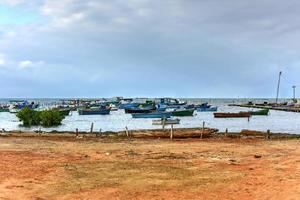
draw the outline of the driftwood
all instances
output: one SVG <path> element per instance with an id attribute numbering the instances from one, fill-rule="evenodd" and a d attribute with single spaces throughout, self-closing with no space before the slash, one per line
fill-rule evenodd
<path id="1" fill-rule="evenodd" d="M 202 133 L 202 137 L 204 138 L 208 138 L 212 136 L 214 134 L 218 132 L 218 129 L 207 128 L 201 129 L 203 128 L 197 129 L 193 128 L 195 129 L 173 129 L 173 138 L 200 138 Z M 131 131 L 131 137 L 138 138 L 170 138 L 170 130 L 164 130 L 158 129 L 160 130 L 145 130 Z M 124 133 L 120 133 L 117 135 L 122 136 L 126 136 L 126 135 L 125 131 Z"/>
<path id="2" fill-rule="evenodd" d="M 243 130 L 239 133 L 243 136 L 251 136 L 258 137 L 256 136 L 264 137 L 268 138 L 270 136 L 270 132 L 257 131 L 251 130 Z"/>

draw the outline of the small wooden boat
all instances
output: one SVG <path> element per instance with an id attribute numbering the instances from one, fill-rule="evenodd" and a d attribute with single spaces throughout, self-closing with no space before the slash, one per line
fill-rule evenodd
<path id="1" fill-rule="evenodd" d="M 135 118 L 170 118 L 172 116 L 172 112 L 153 112 L 149 113 L 136 113 L 132 114 L 132 117 Z"/>
<path id="2" fill-rule="evenodd" d="M 188 116 L 193 116 L 193 114 L 195 110 L 196 109 L 177 109 L 172 112 L 172 116 L 181 116 L 179 117 Z"/>
<path id="3" fill-rule="evenodd" d="M 178 119 L 166 119 L 152 120 L 152 124 L 155 125 L 165 125 L 178 124 L 180 123 L 180 119 L 176 118 Z"/>
<path id="4" fill-rule="evenodd" d="M 206 107 L 208 108 L 203 107 L 199 107 L 198 109 L 197 107 L 197 112 L 216 112 L 218 109 L 218 107 Z"/>
<path id="5" fill-rule="evenodd" d="M 103 108 L 99 107 L 95 108 L 91 107 L 93 108 L 89 108 L 79 109 L 78 111 L 79 115 L 106 115 L 110 114 L 110 108 Z"/>
<path id="6" fill-rule="evenodd" d="M 214 113 L 214 117 L 217 118 L 247 118 L 251 117 L 251 113 L 249 112 L 241 112 L 237 113 Z"/>
<path id="7" fill-rule="evenodd" d="M 250 115 L 268 115 L 269 113 L 269 109 L 261 109 L 263 110 L 253 111 L 248 111 L 252 114 Z"/>

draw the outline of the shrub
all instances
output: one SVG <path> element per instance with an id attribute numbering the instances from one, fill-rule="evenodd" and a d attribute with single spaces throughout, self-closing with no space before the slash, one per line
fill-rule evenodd
<path id="1" fill-rule="evenodd" d="M 39 125 L 40 123 L 40 119 L 39 112 L 37 111 L 35 111 L 29 108 L 30 107 L 26 107 L 21 110 L 21 111 L 17 113 L 17 118 L 18 116 L 19 120 L 23 122 L 23 126 L 30 127 L 30 126 Z"/>
<path id="2" fill-rule="evenodd" d="M 61 123 L 64 118 L 64 116 L 60 114 L 61 113 L 57 110 L 47 110 L 45 111 L 41 111 L 40 115 L 41 123 L 42 126 L 47 127 L 56 126 L 61 125 Z"/>
<path id="3" fill-rule="evenodd" d="M 32 126 L 42 125 L 44 127 L 48 127 L 61 125 L 62 120 L 66 117 L 62 115 L 61 115 L 59 111 L 57 110 L 36 111 L 33 110 L 27 107 L 18 112 L 17 115 L 18 119 L 23 122 L 23 126 L 29 127 Z"/>

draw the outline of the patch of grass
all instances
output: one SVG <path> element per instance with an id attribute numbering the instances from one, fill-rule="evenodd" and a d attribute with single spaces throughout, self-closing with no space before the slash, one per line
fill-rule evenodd
<path id="1" fill-rule="evenodd" d="M 175 167 L 174 164 L 166 164 L 155 162 L 147 162 L 149 163 L 141 162 L 118 161 L 114 162 L 107 161 L 103 162 L 97 162 L 81 164 L 70 164 L 64 167 L 68 177 L 67 181 L 57 186 L 56 191 L 60 191 L 62 194 L 75 192 L 84 189 L 92 189 L 110 187 L 117 187 L 125 189 L 139 189 L 156 188 L 161 190 L 170 189 L 174 187 L 178 188 L 195 189 L 199 187 L 209 185 L 213 186 L 216 182 L 230 182 L 239 178 L 240 174 L 239 173 L 222 171 L 213 171 L 206 167 L 189 167 L 184 164 L 177 164 Z"/>

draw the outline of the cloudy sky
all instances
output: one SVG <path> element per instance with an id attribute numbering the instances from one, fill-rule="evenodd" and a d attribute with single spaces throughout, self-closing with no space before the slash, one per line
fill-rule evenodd
<path id="1" fill-rule="evenodd" d="M 0 97 L 110 97 L 114 96 L 155 97 L 167 96 L 182 97 L 275 97 L 278 72 L 283 71 L 280 97 L 292 97 L 292 85 L 300 85 L 300 1 L 296 0 L 283 1 L 277 0 L 130 0 L 0 0 Z"/>

